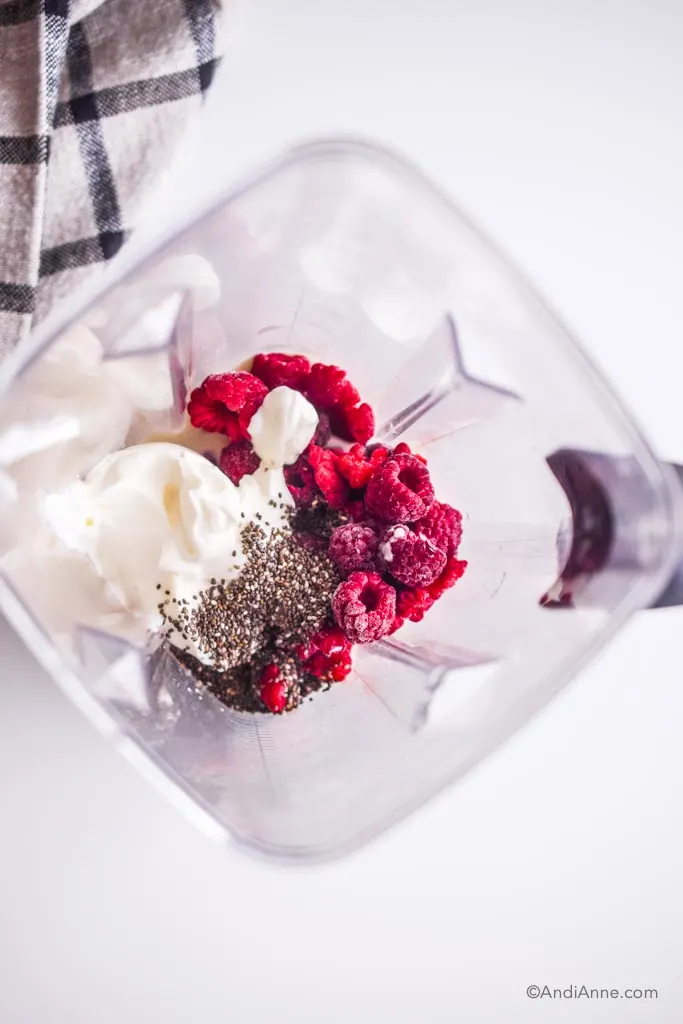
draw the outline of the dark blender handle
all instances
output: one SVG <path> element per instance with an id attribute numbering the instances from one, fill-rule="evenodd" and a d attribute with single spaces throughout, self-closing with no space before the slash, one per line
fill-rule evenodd
<path id="1" fill-rule="evenodd" d="M 541 599 L 541 605 L 550 608 L 574 607 L 591 579 L 609 567 L 637 574 L 647 562 L 647 537 L 642 535 L 637 523 L 650 519 L 656 514 L 648 488 L 643 486 L 642 470 L 634 456 L 616 456 L 583 450 L 559 449 L 546 458 L 549 467 L 566 494 L 571 510 L 573 540 L 557 581 Z M 655 608 L 683 605 L 683 562 L 676 569 L 662 592 L 650 607 Z M 671 464 L 674 470 L 683 486 L 683 465 Z"/>
<path id="2" fill-rule="evenodd" d="M 677 567 L 665 588 L 658 598 L 650 607 L 655 608 L 669 607 L 683 605 L 683 561 Z M 683 465 L 675 464 L 670 464 L 670 466 L 676 473 L 683 486 Z"/>

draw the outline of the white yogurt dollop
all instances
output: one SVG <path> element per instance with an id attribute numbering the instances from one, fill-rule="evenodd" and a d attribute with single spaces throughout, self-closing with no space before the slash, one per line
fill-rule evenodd
<path id="1" fill-rule="evenodd" d="M 83 482 L 76 482 L 60 494 L 49 495 L 44 502 L 44 514 L 65 546 L 88 556 L 97 574 L 106 579 L 110 588 L 123 606 L 134 614 L 147 617 L 159 602 L 157 583 L 177 597 L 185 597 L 206 578 L 234 575 L 232 551 L 241 548 L 239 535 L 240 503 L 237 489 L 217 467 L 198 454 L 171 444 L 148 444 L 118 451 L 101 461 Z"/>
<path id="2" fill-rule="evenodd" d="M 109 597 L 115 599 L 130 618 L 150 631 L 158 630 L 163 623 L 157 606 L 168 597 L 194 605 L 196 596 L 211 585 L 211 579 L 234 579 L 246 563 L 240 532 L 247 523 L 255 522 L 267 532 L 285 525 L 284 508 L 294 506 L 281 466 L 296 460 L 311 439 L 318 421 L 314 408 L 299 395 L 305 406 L 282 395 L 270 402 L 264 401 L 256 434 L 261 442 L 262 467 L 236 485 L 201 454 L 173 443 L 151 442 L 114 452 L 99 462 L 83 481 L 77 481 L 61 492 L 47 495 L 43 502 L 43 520 L 65 548 L 86 557 L 95 575 L 106 582 Z M 190 652 L 206 663 L 211 663 L 207 653 L 190 641 Z M 291 420 L 284 414 L 287 409 L 294 411 Z M 313 421 L 306 406 L 313 410 Z"/>
<path id="3" fill-rule="evenodd" d="M 250 420 L 249 431 L 254 448 L 264 465 L 280 467 L 294 463 L 310 442 L 318 425 L 318 415 L 313 405 L 300 393 L 283 385 L 273 389 L 265 398 L 260 408 Z"/>

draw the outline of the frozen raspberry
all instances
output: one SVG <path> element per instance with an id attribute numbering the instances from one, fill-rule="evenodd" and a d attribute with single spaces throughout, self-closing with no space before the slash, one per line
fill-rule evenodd
<path id="1" fill-rule="evenodd" d="M 369 454 L 362 444 L 353 444 L 349 451 L 339 456 L 337 464 L 338 470 L 355 490 L 365 487 L 371 477 L 387 457 L 388 450 L 382 446 L 376 446 Z"/>
<path id="2" fill-rule="evenodd" d="M 404 623 L 404 618 L 397 614 L 387 635 L 392 635 L 402 627 Z"/>
<path id="3" fill-rule="evenodd" d="M 339 682 L 348 676 L 352 668 L 352 659 L 348 650 L 332 656 L 326 656 L 323 652 L 317 651 L 303 664 L 304 670 L 317 678 L 322 680 Z"/>
<path id="4" fill-rule="evenodd" d="M 354 643 L 368 643 L 388 634 L 393 624 L 396 613 L 396 592 L 393 587 L 384 582 L 378 572 L 353 572 L 347 580 L 338 586 L 332 600 L 332 606 L 336 621 L 350 641 Z"/>
<path id="5" fill-rule="evenodd" d="M 388 523 L 413 522 L 423 517 L 434 498 L 434 491 L 426 466 L 413 455 L 402 455 L 388 459 L 375 473 L 368 482 L 365 499 L 366 509 Z"/>
<path id="6" fill-rule="evenodd" d="M 392 456 L 407 455 L 412 455 L 424 464 L 426 465 L 427 461 L 425 457 L 417 453 L 412 452 L 408 444 L 404 442 L 401 442 L 393 448 Z"/>
<path id="7" fill-rule="evenodd" d="M 310 373 L 305 384 L 304 392 L 309 401 L 319 410 L 330 412 L 337 406 L 346 405 L 355 405 L 361 400 L 358 392 L 348 380 L 345 372 L 341 367 L 316 363 L 311 366 Z"/>
<path id="8" fill-rule="evenodd" d="M 329 416 L 323 412 L 318 412 L 319 422 L 311 442 L 317 445 L 323 447 L 329 442 L 332 433 L 331 429 Z"/>
<path id="9" fill-rule="evenodd" d="M 261 699 L 267 709 L 273 713 L 280 713 L 285 710 L 287 699 L 286 685 L 280 677 L 278 666 L 273 663 L 264 668 L 259 681 L 259 691 Z"/>
<path id="10" fill-rule="evenodd" d="M 377 566 L 376 561 L 378 542 L 377 534 L 370 527 L 353 523 L 349 523 L 338 527 L 332 532 L 329 543 L 328 553 L 330 558 L 342 575 L 346 576 L 353 572 L 375 570 Z"/>
<path id="11" fill-rule="evenodd" d="M 350 650 L 350 646 L 343 632 L 334 626 L 325 626 L 310 638 L 310 644 L 327 656 L 339 654 Z"/>
<path id="12" fill-rule="evenodd" d="M 365 443 L 373 436 L 375 425 L 374 414 L 370 405 L 365 403 L 355 406 L 343 405 L 336 406 L 331 413 L 330 420 L 333 433 L 343 440 Z"/>
<path id="13" fill-rule="evenodd" d="M 343 510 L 350 518 L 353 523 L 363 523 L 367 518 L 364 502 L 362 497 L 352 497 L 346 501 Z M 353 492 L 353 494 L 358 494 L 358 492 Z"/>
<path id="14" fill-rule="evenodd" d="M 254 450 L 253 446 L 250 441 L 244 439 L 239 441 L 235 441 L 225 447 L 221 452 L 218 465 L 221 470 L 236 486 L 244 476 L 253 474 L 261 464 L 261 460 Z"/>
<path id="15" fill-rule="evenodd" d="M 262 353 L 255 356 L 252 363 L 251 372 L 263 382 L 270 391 L 279 386 L 286 386 L 295 390 L 301 390 L 310 372 L 310 363 L 303 355 L 291 355 L 284 353 Z"/>
<path id="16" fill-rule="evenodd" d="M 330 681 L 341 681 L 348 675 L 352 668 L 351 655 L 351 645 L 342 631 L 335 626 L 327 626 L 311 637 L 306 645 L 300 648 L 297 653 L 302 660 L 304 670 L 320 679 Z"/>
<path id="17" fill-rule="evenodd" d="M 295 540 L 301 547 L 319 554 L 323 554 L 327 552 L 327 541 L 323 536 L 303 531 L 296 531 L 293 535 Z"/>
<path id="18" fill-rule="evenodd" d="M 350 673 L 352 669 L 352 660 L 350 655 L 344 655 L 336 659 L 330 669 L 330 676 L 333 681 L 340 682 L 344 680 Z"/>
<path id="19" fill-rule="evenodd" d="M 296 505 L 303 506 L 310 505 L 319 492 L 315 480 L 315 475 L 306 455 L 302 454 L 293 465 L 283 467 L 283 472 L 287 486 L 294 499 Z"/>
<path id="20" fill-rule="evenodd" d="M 425 587 L 436 580 L 446 565 L 446 555 L 429 540 L 416 534 L 406 525 L 398 524 L 388 528 L 382 535 L 379 546 L 379 554 L 385 569 L 399 582 L 408 587 Z"/>
<path id="21" fill-rule="evenodd" d="M 438 578 L 431 583 L 427 588 L 431 597 L 435 600 L 441 597 L 445 591 L 453 586 L 463 575 L 468 565 L 467 561 L 449 558 L 444 569 Z"/>
<path id="22" fill-rule="evenodd" d="M 188 412 L 192 425 L 209 432 L 222 433 L 234 440 L 248 438 L 248 425 L 253 415 L 260 406 L 268 392 L 263 382 L 250 373 L 239 371 L 232 373 L 209 375 L 200 386 L 192 391 L 188 407 Z"/>
<path id="23" fill-rule="evenodd" d="M 308 459 L 313 470 L 315 481 L 318 487 L 330 508 L 337 510 L 343 509 L 348 496 L 348 485 L 337 469 L 337 462 L 338 456 L 334 450 L 311 444 L 308 450 Z"/>
<path id="24" fill-rule="evenodd" d="M 340 654 L 351 649 L 349 642 L 342 631 L 336 624 L 324 625 L 319 631 L 311 636 L 306 643 L 299 646 L 296 651 L 298 657 L 305 662 L 317 652 L 321 652 L 328 657 Z"/>
<path id="25" fill-rule="evenodd" d="M 263 668 L 260 678 L 260 684 L 275 681 L 280 677 L 280 670 L 276 663 L 270 663 Z"/>
<path id="26" fill-rule="evenodd" d="M 449 505 L 435 500 L 429 507 L 425 516 L 414 525 L 415 531 L 429 540 L 446 554 L 449 559 L 456 555 L 462 535 L 462 515 L 458 510 Z"/>
<path id="27" fill-rule="evenodd" d="M 397 609 L 398 615 L 415 622 L 421 621 L 425 614 L 432 606 L 435 602 L 435 600 L 426 589 L 418 588 L 416 589 L 402 591 L 398 596 L 397 601 Z"/>

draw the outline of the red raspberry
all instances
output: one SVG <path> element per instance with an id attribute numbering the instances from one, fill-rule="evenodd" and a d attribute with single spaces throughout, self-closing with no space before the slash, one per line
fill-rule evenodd
<path id="1" fill-rule="evenodd" d="M 462 536 L 462 515 L 458 510 L 449 505 L 435 500 L 429 507 L 425 516 L 416 523 L 414 527 L 417 533 L 426 538 L 443 551 L 450 558 L 456 555 Z"/>
<path id="2" fill-rule="evenodd" d="M 328 554 L 330 558 L 342 575 L 346 576 L 353 572 L 364 570 L 375 570 L 378 545 L 378 537 L 374 530 L 367 526 L 353 523 L 349 523 L 338 527 L 332 532 L 329 543 Z"/>
<path id="3" fill-rule="evenodd" d="M 345 371 L 338 366 L 315 363 L 311 367 L 304 391 L 305 395 L 314 406 L 319 410 L 330 412 L 337 406 L 346 405 L 355 405 L 361 400 L 358 392 L 348 380 Z"/>
<path id="4" fill-rule="evenodd" d="M 263 668 L 260 678 L 260 685 L 268 682 L 272 682 L 280 678 L 280 673 L 278 665 L 274 663 L 270 663 Z"/>
<path id="5" fill-rule="evenodd" d="M 408 444 L 404 442 L 400 442 L 393 450 L 392 455 L 395 456 L 407 454 L 408 455 L 412 455 L 424 464 L 427 465 L 427 459 L 423 456 L 417 453 L 412 452 Z"/>
<path id="6" fill-rule="evenodd" d="M 353 497 L 351 500 L 347 500 L 343 510 L 350 518 L 355 523 L 363 523 L 367 518 L 364 502 L 362 498 Z M 358 495 L 358 492 L 353 493 Z"/>
<path id="7" fill-rule="evenodd" d="M 374 413 L 370 405 L 365 403 L 356 406 L 346 405 L 337 406 L 331 413 L 331 426 L 334 434 L 344 440 L 365 443 L 373 436 L 375 425 Z"/>
<path id="8" fill-rule="evenodd" d="M 315 648 L 328 656 L 336 655 L 350 650 L 350 646 L 343 632 L 332 625 L 324 627 L 310 638 L 309 643 Z"/>
<path id="9" fill-rule="evenodd" d="M 315 480 L 314 471 L 308 460 L 306 454 L 302 454 L 295 463 L 284 467 L 283 472 L 289 490 L 298 506 L 309 506 L 319 492 Z"/>
<path id="10" fill-rule="evenodd" d="M 386 522 L 413 522 L 423 517 L 434 498 L 434 491 L 426 466 L 413 455 L 402 455 L 388 459 L 373 475 L 367 485 L 365 501 L 367 509 Z"/>
<path id="11" fill-rule="evenodd" d="M 398 524 L 388 528 L 381 537 L 379 548 L 380 557 L 385 568 L 397 581 L 408 587 L 425 587 L 435 581 L 446 565 L 446 555 L 429 540 L 414 533 L 407 525 Z"/>
<path id="12" fill-rule="evenodd" d="M 354 444 L 349 451 L 339 456 L 337 464 L 338 471 L 343 475 L 353 489 L 359 489 L 365 487 L 373 473 L 386 459 L 388 452 L 383 446 L 376 446 L 370 454 L 361 444 Z"/>
<path id="13" fill-rule="evenodd" d="M 399 593 L 397 601 L 397 614 L 414 622 L 418 622 L 422 620 L 425 614 L 434 604 L 435 600 L 426 589 L 418 588 L 419 589 L 406 590 Z"/>
<path id="14" fill-rule="evenodd" d="M 317 678 L 322 680 L 339 682 L 348 676 L 352 668 L 352 661 L 350 653 L 346 652 L 329 657 L 318 651 L 313 654 L 303 665 L 304 670 Z"/>
<path id="15" fill-rule="evenodd" d="M 441 597 L 446 590 L 453 586 L 463 575 L 468 565 L 467 561 L 449 558 L 445 568 L 441 574 L 434 582 L 429 585 L 428 590 L 431 597 L 435 600 Z"/>
<path id="16" fill-rule="evenodd" d="M 250 441 L 245 439 L 238 441 L 234 441 L 221 450 L 218 466 L 233 483 L 237 485 L 244 476 L 253 474 L 261 463 L 261 459 L 256 453 Z"/>
<path id="17" fill-rule="evenodd" d="M 343 509 L 348 496 L 348 485 L 337 469 L 337 454 L 331 449 L 311 444 L 308 450 L 308 459 L 313 470 L 315 481 L 330 508 L 337 510 Z"/>
<path id="18" fill-rule="evenodd" d="M 279 675 L 278 665 L 270 664 L 264 668 L 259 681 L 259 690 L 261 699 L 268 710 L 274 713 L 280 713 L 285 710 L 287 699 L 287 693 L 285 684 Z"/>
<path id="19" fill-rule="evenodd" d="M 351 655 L 351 645 L 341 630 L 334 626 L 327 626 L 311 637 L 307 644 L 300 648 L 297 652 L 302 660 L 304 670 L 320 679 L 331 681 L 341 681 L 348 675 L 352 668 Z"/>
<path id="20" fill-rule="evenodd" d="M 260 353 L 254 357 L 251 372 L 263 382 L 270 391 L 279 386 L 286 386 L 296 390 L 301 390 L 310 372 L 310 364 L 308 359 L 301 355 L 292 355 L 284 353 Z"/>
<path id="21" fill-rule="evenodd" d="M 221 433 L 235 440 L 249 437 L 247 428 L 252 416 L 260 406 L 268 392 L 263 382 L 250 373 L 239 371 L 230 373 L 210 375 L 191 394 L 188 406 L 188 412 L 192 425 L 210 432 Z"/>
<path id="22" fill-rule="evenodd" d="M 318 411 L 319 422 L 311 442 L 317 445 L 323 447 L 329 442 L 332 434 L 329 417 L 326 413 Z"/>
<path id="23" fill-rule="evenodd" d="M 392 635 L 403 626 L 405 619 L 399 615 L 396 615 L 393 623 L 387 635 Z"/>
<path id="24" fill-rule="evenodd" d="M 324 537 L 311 533 L 303 531 L 298 531 L 293 534 L 295 540 L 301 547 L 319 554 L 325 554 L 327 551 L 327 542 Z"/>
<path id="25" fill-rule="evenodd" d="M 349 654 L 339 658 L 332 666 L 330 670 L 331 679 L 336 682 L 341 682 L 349 675 L 352 669 L 352 660 Z"/>
<path id="26" fill-rule="evenodd" d="M 338 586 L 332 600 L 332 606 L 336 621 L 350 641 L 356 643 L 368 643 L 388 634 L 393 624 L 396 613 L 396 592 L 393 587 L 384 582 L 378 572 L 353 572 L 347 580 Z"/>

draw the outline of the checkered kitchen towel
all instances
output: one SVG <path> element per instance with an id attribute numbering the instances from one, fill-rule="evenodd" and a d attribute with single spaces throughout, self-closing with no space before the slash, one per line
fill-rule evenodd
<path id="1" fill-rule="evenodd" d="M 0 0 L 0 359 L 62 298 L 96 273 L 118 252 L 134 225 L 151 186 L 170 159 L 214 75 L 219 47 L 220 0 Z"/>

